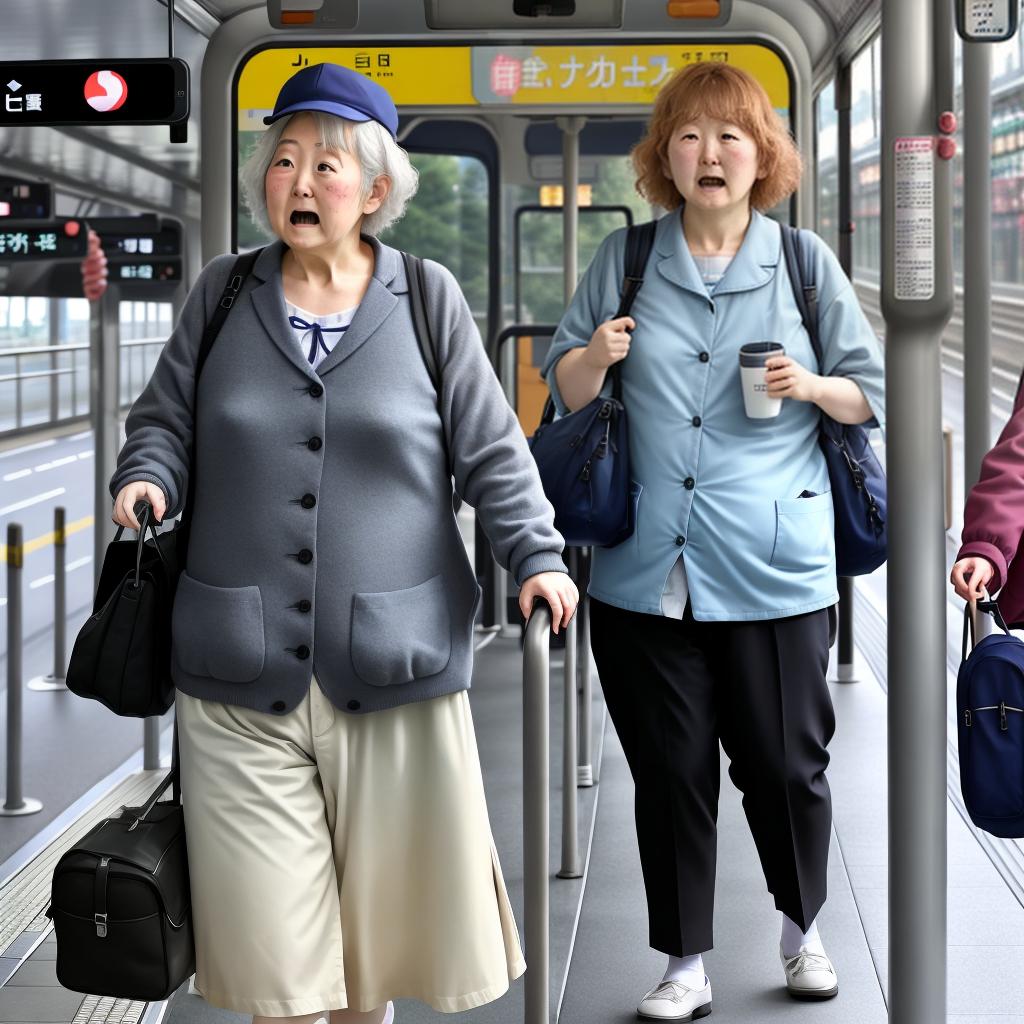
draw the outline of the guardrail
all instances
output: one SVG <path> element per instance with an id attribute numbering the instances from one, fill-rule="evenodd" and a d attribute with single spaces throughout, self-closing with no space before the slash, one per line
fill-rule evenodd
<path id="1" fill-rule="evenodd" d="M 18 432 L 28 426 L 38 428 L 62 424 L 90 413 L 89 368 L 88 361 L 89 343 L 53 345 L 0 349 L 0 359 L 14 360 L 14 372 L 0 374 L 0 385 L 13 383 L 15 387 L 14 404 L 15 414 L 14 425 L 0 431 L 0 437 Z M 60 397 L 52 394 L 39 404 L 50 409 L 47 418 L 25 423 L 24 382 L 42 379 L 54 379 L 67 376 L 71 377 L 70 414 L 63 416 L 59 415 Z M 120 350 L 128 350 L 127 371 L 121 378 L 122 395 L 126 391 L 131 402 L 144 385 L 149 376 L 143 357 L 140 376 L 141 380 L 136 390 L 136 361 L 131 356 L 131 350 L 165 345 L 167 337 L 126 339 L 120 342 Z M 43 356 L 50 357 L 51 369 L 22 371 L 23 360 Z M 86 400 L 86 408 L 79 412 L 79 376 L 86 378 L 82 393 Z M 56 366 L 59 357 L 70 356 L 71 366 Z M 84 366 L 80 366 L 75 354 L 85 352 L 87 356 Z"/>

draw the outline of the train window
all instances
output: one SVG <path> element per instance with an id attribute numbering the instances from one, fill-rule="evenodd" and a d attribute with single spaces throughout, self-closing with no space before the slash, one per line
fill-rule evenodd
<path id="1" fill-rule="evenodd" d="M 488 222 L 489 191 L 486 170 L 481 161 L 471 157 L 410 152 L 410 157 L 419 174 L 418 190 L 403 218 L 382 234 L 381 240 L 389 245 L 441 263 L 451 271 L 459 282 L 482 336 L 487 337 L 489 227 Z"/>
<path id="2" fill-rule="evenodd" d="M 880 226 L 881 183 L 880 178 L 881 102 L 881 60 L 880 37 L 876 37 L 854 60 L 851 69 L 851 200 L 854 231 L 852 249 L 853 270 L 856 277 L 877 280 L 880 270 L 881 237 Z"/>
<path id="3" fill-rule="evenodd" d="M 839 185 L 838 162 L 838 120 L 835 105 L 835 91 L 834 82 L 830 82 L 819 94 L 816 101 L 816 149 L 815 153 L 817 190 L 816 201 L 816 230 L 838 256 L 839 248 L 839 216 L 838 197 Z"/>
<path id="4" fill-rule="evenodd" d="M 529 212 L 522 215 L 520 225 L 520 278 L 517 289 L 513 276 L 513 254 L 508 246 L 507 264 L 503 269 L 506 296 L 521 295 L 520 310 L 509 310 L 510 318 L 531 323 L 557 323 L 565 309 L 563 281 L 562 242 L 562 218 L 554 213 Z M 631 211 L 633 222 L 638 223 L 652 218 L 652 208 L 635 192 L 633 172 L 627 157 L 590 157 L 597 169 L 596 177 L 590 183 L 590 204 L 594 206 L 625 206 Z M 623 212 L 587 212 L 587 206 L 581 206 L 577 246 L 578 275 L 582 276 L 605 236 L 626 223 Z M 508 185 L 506 189 L 506 237 L 513 238 L 513 218 L 517 209 L 538 204 L 539 191 L 536 186 Z"/>

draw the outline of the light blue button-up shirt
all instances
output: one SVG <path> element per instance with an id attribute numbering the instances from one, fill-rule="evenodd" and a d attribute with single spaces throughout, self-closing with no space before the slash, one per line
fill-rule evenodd
<path id="1" fill-rule="evenodd" d="M 600 600 L 630 610 L 661 615 L 661 599 L 672 564 L 683 558 L 692 612 L 698 621 L 771 619 L 810 612 L 837 602 L 833 509 L 827 467 L 817 442 L 820 411 L 815 404 L 787 398 L 777 418 L 757 420 L 745 416 L 739 373 L 739 348 L 746 343 L 769 340 L 783 343 L 787 355 L 817 374 L 850 377 L 860 386 L 879 426 L 884 426 L 884 379 L 881 347 L 834 255 L 820 239 L 812 237 L 823 362 L 819 367 L 796 305 L 783 257 L 779 225 L 755 211 L 740 249 L 710 297 L 683 236 L 680 207 L 660 220 L 644 279 L 631 314 L 636 323 L 628 356 L 622 365 L 623 400 L 628 414 L 632 476 L 640 490 L 635 534 L 615 548 L 595 548 L 589 593 Z M 622 281 L 626 228 L 604 239 L 559 326 L 543 370 L 560 415 L 567 411 L 555 381 L 554 365 L 570 348 L 586 346 L 596 326 L 615 315 Z"/>

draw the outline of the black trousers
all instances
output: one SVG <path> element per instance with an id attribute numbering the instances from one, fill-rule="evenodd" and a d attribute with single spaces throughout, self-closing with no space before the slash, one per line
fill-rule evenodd
<path id="1" fill-rule="evenodd" d="M 835 720 L 826 677 L 831 630 L 827 609 L 788 618 L 746 622 L 695 622 L 688 603 L 682 620 L 628 611 L 591 599 L 592 645 L 605 700 L 634 778 L 637 834 L 648 906 L 650 946 L 677 957 L 712 949 L 720 766 L 719 740 L 730 760 L 729 775 L 743 795 L 742 802 L 774 905 L 806 931 L 826 898 L 826 874 L 831 825 L 831 797 L 825 775 Z"/>

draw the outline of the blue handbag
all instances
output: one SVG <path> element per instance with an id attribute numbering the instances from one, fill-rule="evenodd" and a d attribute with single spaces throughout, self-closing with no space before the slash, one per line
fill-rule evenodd
<path id="1" fill-rule="evenodd" d="M 545 493 L 555 510 L 554 524 L 569 546 L 594 546 L 613 547 L 633 534 L 640 487 L 631 483 L 626 412 L 622 402 L 621 363 L 615 363 L 608 371 L 613 383 L 611 398 L 598 396 L 582 409 L 554 420 L 554 402 L 548 397 L 540 423 L 529 442 Z M 653 244 L 656 221 L 628 228 L 625 253 L 625 271 L 620 304 L 615 318 L 627 316 L 643 280 L 644 270 Z"/>
<path id="2" fill-rule="evenodd" d="M 835 517 L 836 575 L 848 577 L 871 573 L 885 562 L 887 554 L 886 509 L 886 481 L 884 472 L 869 442 L 867 429 L 860 425 L 841 424 L 822 412 L 818 438 L 828 467 Z M 818 329 L 817 295 L 812 263 L 805 255 L 799 231 L 787 225 L 781 225 L 785 259 L 796 302 L 820 367 L 823 358 Z"/>
<path id="3" fill-rule="evenodd" d="M 970 605 L 965 608 L 961 663 L 957 680 L 958 747 L 961 788 L 966 809 L 975 825 L 993 835 L 1006 838 L 1024 838 L 1024 642 L 1009 633 L 995 601 L 978 601 L 977 610 L 990 613 L 1003 632 L 988 635 L 975 645 Z M 968 632 L 971 627 L 972 649 L 968 655 Z"/>

